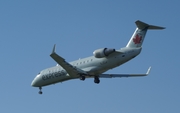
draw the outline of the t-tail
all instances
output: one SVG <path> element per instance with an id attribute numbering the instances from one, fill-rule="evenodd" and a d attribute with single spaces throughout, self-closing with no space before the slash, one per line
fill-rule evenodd
<path id="1" fill-rule="evenodd" d="M 135 48 L 141 47 L 145 37 L 147 30 L 155 30 L 166 29 L 163 27 L 161 27 L 147 24 L 143 22 L 138 20 L 138 21 L 135 22 L 137 27 L 131 38 L 126 46 L 126 47 Z"/>

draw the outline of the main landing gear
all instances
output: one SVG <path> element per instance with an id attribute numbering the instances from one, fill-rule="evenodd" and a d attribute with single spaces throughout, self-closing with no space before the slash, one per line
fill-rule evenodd
<path id="1" fill-rule="evenodd" d="M 80 80 L 84 81 L 85 80 L 85 76 L 83 75 L 81 75 L 80 78 Z"/>
<path id="2" fill-rule="evenodd" d="M 94 76 L 94 83 L 99 84 L 100 82 L 100 80 L 98 76 Z M 80 80 L 84 81 L 86 78 L 84 75 L 80 75 Z"/>
<path id="3" fill-rule="evenodd" d="M 39 87 L 39 91 L 40 89 L 39 94 L 40 94 L 44 93 L 40 90 L 42 90 L 42 87 Z"/>
<path id="4" fill-rule="evenodd" d="M 94 79 L 94 83 L 99 84 L 100 82 L 100 80 L 98 76 L 95 76 Z"/>

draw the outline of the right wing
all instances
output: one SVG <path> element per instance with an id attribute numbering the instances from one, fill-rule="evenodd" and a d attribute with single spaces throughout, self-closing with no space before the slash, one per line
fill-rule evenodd
<path id="1" fill-rule="evenodd" d="M 81 74 L 87 75 L 85 74 L 88 74 L 84 71 L 78 68 L 77 68 L 65 61 L 65 59 L 60 56 L 57 54 L 56 54 L 55 50 L 55 46 L 54 44 L 53 50 L 50 56 L 63 68 L 65 69 L 68 74 L 72 77 L 76 77 L 80 75 Z"/>
<path id="2" fill-rule="evenodd" d="M 146 76 L 150 73 L 151 67 L 149 67 L 148 72 L 147 70 L 146 74 L 100 74 L 99 77 L 102 78 L 108 78 L 121 77 L 133 77 Z"/>

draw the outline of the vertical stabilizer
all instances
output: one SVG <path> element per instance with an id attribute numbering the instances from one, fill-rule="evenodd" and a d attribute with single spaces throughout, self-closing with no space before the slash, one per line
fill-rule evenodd
<path id="1" fill-rule="evenodd" d="M 135 22 L 137 27 L 131 38 L 126 46 L 127 47 L 136 48 L 137 47 L 141 47 L 145 37 L 146 33 L 148 29 L 158 29 L 156 30 L 160 29 L 164 29 L 164 27 L 161 27 L 147 24 L 138 20 L 138 21 Z"/>

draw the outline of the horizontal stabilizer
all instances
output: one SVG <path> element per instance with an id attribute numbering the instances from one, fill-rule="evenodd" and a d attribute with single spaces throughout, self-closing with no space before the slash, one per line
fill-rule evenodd
<path id="1" fill-rule="evenodd" d="M 146 28 L 151 30 L 155 29 L 159 30 L 157 29 L 161 30 L 159 29 L 165 29 L 165 27 L 156 26 L 147 24 L 143 22 L 138 20 L 138 21 L 135 22 L 137 27 L 140 29 L 145 29 Z"/>

